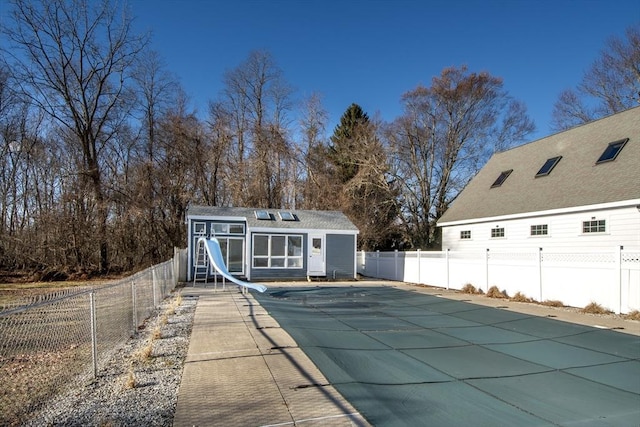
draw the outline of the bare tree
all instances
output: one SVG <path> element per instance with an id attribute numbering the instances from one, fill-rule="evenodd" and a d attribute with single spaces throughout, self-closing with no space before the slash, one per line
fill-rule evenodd
<path id="1" fill-rule="evenodd" d="M 485 72 L 475 73 L 469 72 L 466 67 L 456 68 L 445 68 L 440 76 L 434 77 L 430 87 L 419 86 L 403 96 L 404 112 L 388 129 L 386 133 L 392 152 L 393 173 L 402 189 L 399 201 L 405 239 L 409 246 L 417 248 L 429 248 L 437 245 L 436 223 L 451 202 L 495 150 L 503 149 L 521 142 L 535 127 L 526 114 L 524 105 L 510 98 L 504 89 L 502 80 Z"/>
<path id="2" fill-rule="evenodd" d="M 231 158 L 237 177 L 234 186 L 234 204 L 261 207 L 278 207 L 282 204 L 284 183 L 284 173 L 289 170 L 290 154 L 287 113 L 290 109 L 292 89 L 286 82 L 282 73 L 268 52 L 254 50 L 241 65 L 225 74 L 224 80 L 225 86 L 220 104 L 227 112 L 234 136 L 231 146 Z"/>
<path id="3" fill-rule="evenodd" d="M 85 0 L 12 0 L 11 25 L 3 26 L 3 32 L 9 42 L 9 48 L 5 52 L 10 61 L 14 79 L 22 86 L 23 92 L 57 124 L 68 129 L 73 137 L 70 148 L 82 153 L 78 173 L 90 186 L 96 208 L 94 224 L 99 248 L 100 271 L 108 270 L 108 208 L 104 188 L 101 157 L 106 145 L 110 144 L 115 131 L 125 118 L 131 106 L 132 97 L 128 88 L 130 73 L 136 56 L 145 47 L 146 38 L 133 35 L 131 17 L 107 0 L 96 2 Z"/>
<path id="4" fill-rule="evenodd" d="M 626 31 L 626 39 L 614 37 L 608 40 L 598 59 L 595 60 L 591 67 L 584 75 L 581 83 L 574 89 L 569 89 L 562 92 L 554 106 L 552 121 L 552 128 L 557 131 L 563 130 L 640 105 L 640 25 L 630 26 Z"/>
<path id="5" fill-rule="evenodd" d="M 321 104 L 320 94 L 313 94 L 302 103 L 302 117 L 299 124 L 301 130 L 302 140 L 300 145 L 301 153 L 299 161 L 304 165 L 304 174 L 302 184 L 300 206 L 306 209 L 339 209 L 339 201 L 336 195 L 339 191 L 337 184 L 337 180 L 333 179 L 335 174 L 328 159 L 328 142 L 325 136 L 328 119 L 328 114 Z"/>

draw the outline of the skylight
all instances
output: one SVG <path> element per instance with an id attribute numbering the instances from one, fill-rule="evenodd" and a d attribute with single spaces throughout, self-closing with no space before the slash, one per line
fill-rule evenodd
<path id="1" fill-rule="evenodd" d="M 628 138 L 625 139 L 609 143 L 605 150 L 595 164 L 616 160 L 615 159 L 626 143 L 630 139 Z"/>
<path id="2" fill-rule="evenodd" d="M 511 170 L 503 171 L 491 186 L 491 188 L 498 187 L 502 185 L 511 173 L 512 173 L 513 169 L 509 169 Z"/>
<path id="3" fill-rule="evenodd" d="M 281 220 L 284 221 L 296 221 L 296 217 L 292 212 L 286 211 L 279 211 L 278 214 Z"/>
<path id="4" fill-rule="evenodd" d="M 255 210 L 254 213 L 257 219 L 260 220 L 271 220 L 271 216 L 269 212 L 265 210 Z"/>
<path id="5" fill-rule="evenodd" d="M 535 177 L 539 177 L 549 175 L 552 170 L 560 160 L 563 156 L 556 156 L 558 157 L 554 157 L 547 160 L 537 173 Z"/>

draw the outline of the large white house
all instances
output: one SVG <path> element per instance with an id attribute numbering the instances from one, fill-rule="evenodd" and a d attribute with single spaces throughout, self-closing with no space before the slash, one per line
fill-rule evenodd
<path id="1" fill-rule="evenodd" d="M 493 155 L 488 162 L 463 190 L 438 222 L 442 230 L 442 247 L 453 251 L 489 249 L 527 250 L 540 248 L 564 251 L 609 249 L 622 246 L 625 250 L 640 248 L 640 106 Z"/>

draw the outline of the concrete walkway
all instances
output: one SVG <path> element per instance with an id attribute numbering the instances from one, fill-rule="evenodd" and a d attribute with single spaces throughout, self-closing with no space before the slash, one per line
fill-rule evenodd
<path id="1" fill-rule="evenodd" d="M 186 287 L 182 296 L 197 296 L 198 300 L 188 354 L 185 363 L 174 419 L 174 426 L 226 426 L 363 426 L 370 425 L 356 411 L 327 381 L 317 368 L 297 346 L 293 340 L 258 304 L 250 293 L 243 296 L 235 285 L 222 289 Z"/>
<path id="2" fill-rule="evenodd" d="M 296 343 L 258 303 L 251 294 L 243 295 L 235 285 L 222 290 L 219 284 L 216 292 L 211 284 L 206 287 L 185 287 L 182 296 L 199 297 L 188 354 L 185 365 L 174 418 L 175 426 L 352 426 L 368 426 L 367 421 L 331 386 L 323 375 L 298 347 Z M 613 329 L 633 335 L 640 335 L 640 322 L 625 320 L 619 317 L 585 315 L 571 310 L 493 299 L 434 288 L 423 287 L 395 282 L 368 282 L 327 283 L 326 286 L 392 286 L 401 289 L 484 305 L 606 329 Z M 324 283 L 277 283 L 273 287 L 294 286 L 322 286 Z"/>

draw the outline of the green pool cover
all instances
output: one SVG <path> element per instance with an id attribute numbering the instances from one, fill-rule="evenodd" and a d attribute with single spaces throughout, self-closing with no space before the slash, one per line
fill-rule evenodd
<path id="1" fill-rule="evenodd" d="M 375 426 L 640 426 L 640 337 L 574 324 L 388 287 L 342 287 L 271 288 L 264 294 L 254 295 L 260 303 L 296 341 L 332 384 Z"/>

